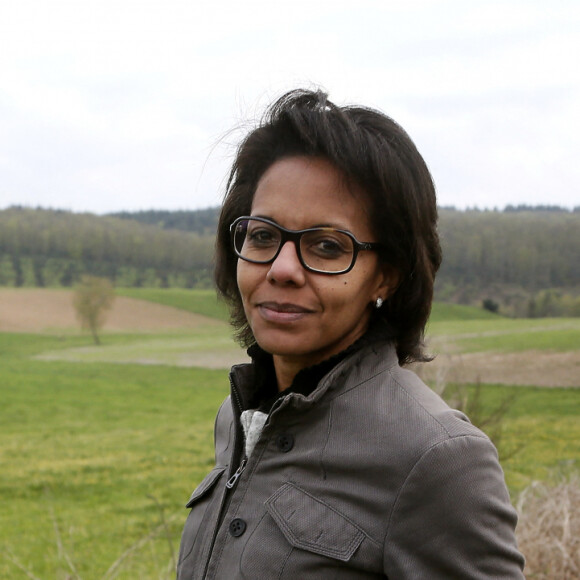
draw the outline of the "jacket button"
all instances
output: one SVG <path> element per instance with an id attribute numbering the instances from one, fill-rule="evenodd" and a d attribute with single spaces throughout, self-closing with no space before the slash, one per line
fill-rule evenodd
<path id="1" fill-rule="evenodd" d="M 230 534 L 235 537 L 241 536 L 245 531 L 247 526 L 245 520 L 237 518 L 230 523 L 229 528 Z"/>
<path id="2" fill-rule="evenodd" d="M 276 438 L 276 445 L 279 450 L 284 453 L 289 452 L 293 448 L 294 442 L 294 438 L 291 434 L 285 433 L 281 433 Z"/>

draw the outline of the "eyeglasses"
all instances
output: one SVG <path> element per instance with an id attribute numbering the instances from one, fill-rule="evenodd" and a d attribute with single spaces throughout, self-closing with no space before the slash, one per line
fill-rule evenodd
<path id="1" fill-rule="evenodd" d="M 272 263 L 278 256 L 285 243 L 289 241 L 293 242 L 300 262 L 305 269 L 312 272 L 326 274 L 344 274 L 354 267 L 359 251 L 375 250 L 381 246 L 377 243 L 359 242 L 351 232 L 330 227 L 318 227 L 301 230 L 288 230 L 265 218 L 243 216 L 236 219 L 230 226 L 231 237 L 234 250 L 238 257 L 251 263 L 264 264 Z"/>

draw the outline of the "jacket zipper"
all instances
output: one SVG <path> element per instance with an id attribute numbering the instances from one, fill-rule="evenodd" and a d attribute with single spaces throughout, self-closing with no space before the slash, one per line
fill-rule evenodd
<path id="1" fill-rule="evenodd" d="M 247 463 L 247 458 L 244 458 L 240 464 L 240 465 L 236 471 L 231 478 L 227 481 L 226 486 L 229 490 L 233 489 L 237 483 L 237 482 L 239 478 L 243 472 Z"/>

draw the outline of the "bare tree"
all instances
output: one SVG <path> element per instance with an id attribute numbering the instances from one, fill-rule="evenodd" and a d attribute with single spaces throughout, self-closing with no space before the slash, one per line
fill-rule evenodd
<path id="1" fill-rule="evenodd" d="M 106 278 L 84 275 L 75 290 L 74 297 L 74 305 L 77 315 L 82 327 L 90 330 L 95 344 L 99 345 L 100 343 L 98 332 L 104 323 L 106 311 L 111 308 L 115 297 L 112 282 Z"/>

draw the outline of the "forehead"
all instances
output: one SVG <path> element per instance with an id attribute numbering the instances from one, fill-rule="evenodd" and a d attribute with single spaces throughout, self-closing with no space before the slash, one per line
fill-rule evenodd
<path id="1" fill-rule="evenodd" d="M 252 205 L 251 214 L 272 219 L 284 227 L 291 229 L 301 229 L 323 225 L 346 229 L 358 236 L 369 236 L 371 232 L 368 196 L 359 188 L 350 184 L 343 173 L 325 159 L 304 157 L 291 157 L 277 161 L 264 173 L 257 186 Z"/>

